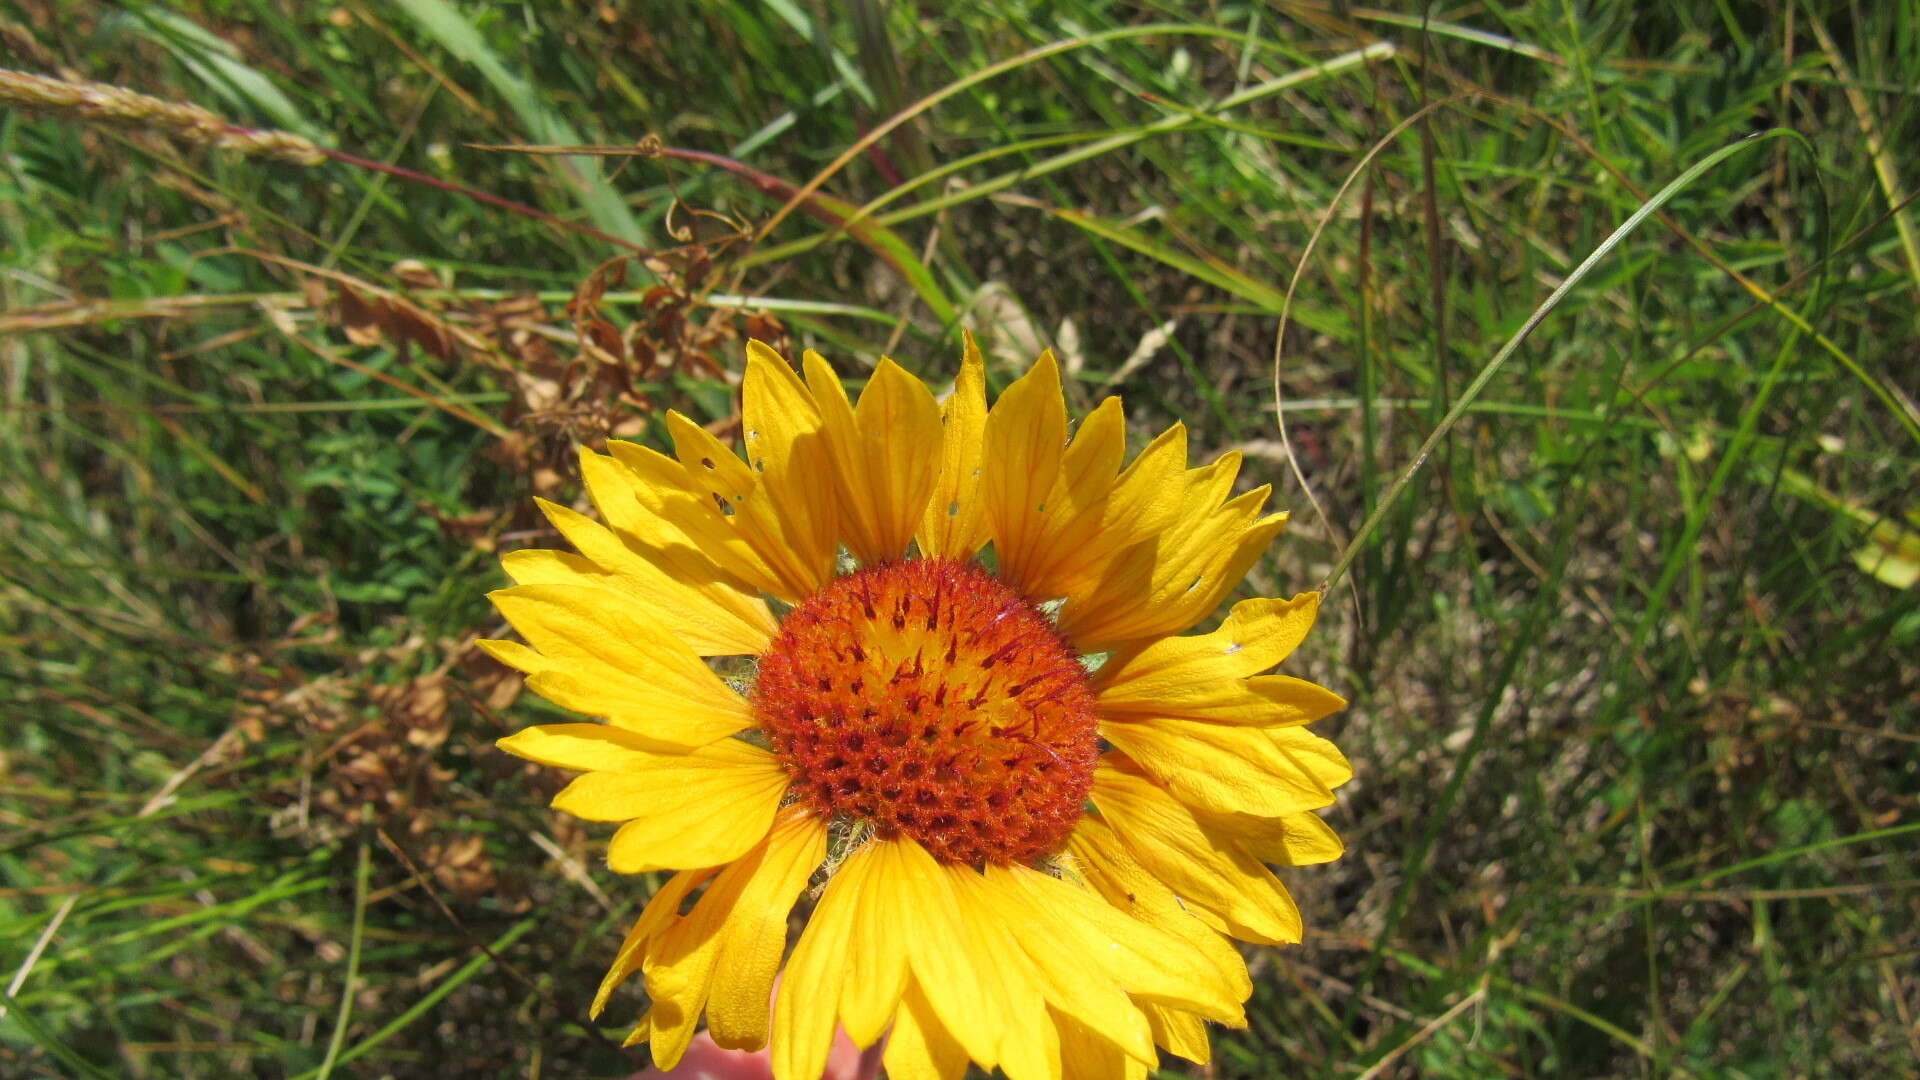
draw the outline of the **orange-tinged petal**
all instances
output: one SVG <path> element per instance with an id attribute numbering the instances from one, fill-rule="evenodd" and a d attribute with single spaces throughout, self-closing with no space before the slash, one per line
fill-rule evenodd
<path id="1" fill-rule="evenodd" d="M 1059 475 L 1066 437 L 1066 415 L 1057 365 L 1050 351 L 1043 353 L 1032 370 L 1009 386 L 996 402 L 986 420 L 982 491 L 988 527 L 1002 571 L 1031 562 L 1043 536 L 1045 505 Z"/>
<path id="2" fill-rule="evenodd" d="M 1276 945 L 1300 941 L 1303 928 L 1297 907 L 1278 880 L 1257 859 L 1226 837 L 1207 831 L 1179 800 L 1147 779 L 1105 765 L 1097 771 L 1091 799 L 1134 857 L 1187 901 L 1217 915 L 1237 938 Z"/>
<path id="3" fill-rule="evenodd" d="M 1189 805 L 1211 812 L 1276 816 L 1324 807 L 1335 800 L 1331 788 L 1320 779 L 1326 769 L 1305 767 L 1278 747 L 1264 729 L 1180 719 L 1141 717 L 1122 720 L 1107 718 L 1101 725 L 1101 734 L 1136 762 L 1160 784 Z"/>
<path id="4" fill-rule="evenodd" d="M 984 363 L 971 333 L 965 335 L 963 363 L 951 393 L 941 408 L 943 435 L 939 472 L 917 533 L 919 548 L 925 557 L 968 559 L 988 541 L 983 502 L 980 496 L 985 425 L 988 413 L 985 398 Z"/>
<path id="5" fill-rule="evenodd" d="M 617 592 L 580 585 L 516 586 L 489 594 L 495 605 L 536 652 L 482 643 L 496 658 L 530 675 L 529 686 L 565 707 L 600 715 L 617 725 L 668 745 L 695 746 L 721 738 L 752 724 L 746 703 L 640 603 Z"/>

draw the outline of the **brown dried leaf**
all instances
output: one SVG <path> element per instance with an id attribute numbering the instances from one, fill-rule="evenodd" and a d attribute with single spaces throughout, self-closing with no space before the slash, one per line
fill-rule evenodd
<path id="1" fill-rule="evenodd" d="M 369 293 L 365 295 L 349 286 L 341 285 L 336 296 L 335 317 L 350 342 L 360 345 L 378 345 L 384 338 L 399 347 L 415 344 L 437 359 L 444 361 L 452 358 L 455 351 L 455 338 L 445 323 L 415 304 L 399 297 Z"/>

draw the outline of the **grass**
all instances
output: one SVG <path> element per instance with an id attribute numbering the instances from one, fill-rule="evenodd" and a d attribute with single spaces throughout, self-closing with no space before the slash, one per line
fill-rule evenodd
<path id="1" fill-rule="evenodd" d="M 979 332 L 1000 386 L 1043 344 L 1063 355 L 1077 408 L 1122 392 L 1136 437 L 1181 418 L 1207 456 L 1238 445 L 1296 518 L 1248 587 L 1263 592 L 1336 584 L 1298 669 L 1353 699 L 1327 728 L 1359 770 L 1330 816 L 1350 846 L 1341 863 L 1286 874 L 1308 916 L 1304 947 L 1255 951 L 1250 1028 L 1216 1034 L 1213 1076 L 1920 1076 L 1920 840 L 1917 370 L 1920 21 L 1905 5 L 1461 5 L 1410 15 L 1341 6 L 989 2 L 923 21 L 911 6 L 660 2 L 630 5 L 3 2 L 0 31 L 13 67 L 117 83 L 385 165 L 291 165 L 45 114 L 0 113 L 0 976 L 0 1073 L 11 1076 L 623 1076 L 642 1060 L 617 1048 L 632 999 L 589 1028 L 584 1005 L 616 941 L 654 884 L 605 872 L 599 833 L 544 810 L 555 780 L 491 750 L 492 739 L 551 712 L 470 647 L 501 627 L 485 601 L 500 550 L 548 542 L 530 497 L 576 498 L 573 443 L 660 436 L 666 407 L 725 422 L 747 333 L 816 346 L 856 374 L 885 351 L 932 380 L 952 376 L 962 326 Z M 597 158 L 475 148 L 513 144 L 634 146 L 647 135 L 665 152 Z M 651 254 L 597 276 L 625 241 Z"/>

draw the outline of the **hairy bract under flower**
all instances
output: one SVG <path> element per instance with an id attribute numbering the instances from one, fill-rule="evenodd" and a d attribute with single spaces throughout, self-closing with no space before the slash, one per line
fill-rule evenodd
<path id="1" fill-rule="evenodd" d="M 501 741 L 509 752 L 578 774 L 553 804 L 584 819 L 616 823 L 607 862 L 617 872 L 673 871 L 619 947 L 592 1010 L 637 973 L 651 1003 L 631 1036 L 670 1069 L 703 1021 L 722 1047 L 769 1048 L 779 1080 L 817 1078 L 837 1026 L 864 1047 L 886 1038 L 885 1067 L 893 1078 L 956 1078 L 972 1063 L 1019 1080 L 1145 1076 L 1162 1049 L 1204 1064 L 1207 1021 L 1239 1026 L 1251 982 L 1231 939 L 1280 944 L 1301 940 L 1300 913 L 1270 868 L 1336 859 L 1342 845 L 1318 815 L 1352 771 L 1335 747 L 1306 728 L 1345 703 L 1328 689 L 1273 671 L 1309 633 L 1320 597 L 1239 600 L 1213 631 L 1189 632 L 1225 604 L 1286 519 L 1263 513 L 1266 487 L 1235 494 L 1238 455 L 1189 468 L 1184 428 L 1175 425 L 1129 457 L 1122 405 L 1110 397 L 1071 430 L 1050 353 L 987 406 L 984 363 L 969 339 L 958 378 L 942 404 L 921 380 L 883 359 L 854 403 L 823 358 L 808 352 L 801 370 L 754 342 L 743 386 L 741 456 L 679 414 L 668 414 L 671 454 L 620 441 L 580 457 L 595 516 L 543 501 L 542 510 L 577 553 L 528 549 L 502 560 L 515 585 L 492 596 L 524 641 L 482 643 L 551 702 L 604 721 L 536 725 Z M 746 657 L 751 678 L 731 685 L 714 664 Z M 811 903 L 803 931 L 789 943 L 788 916 Z M 771 985 L 784 970 L 785 990 L 770 1011 Z"/>

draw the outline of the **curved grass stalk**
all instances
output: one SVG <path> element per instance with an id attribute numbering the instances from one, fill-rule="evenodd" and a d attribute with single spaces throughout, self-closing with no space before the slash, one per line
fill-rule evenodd
<path id="1" fill-rule="evenodd" d="M 1589 275 L 1597 265 L 1645 221 L 1689 185 L 1738 152 L 1777 138 L 1791 138 L 1811 150 L 1803 135 L 1787 129 L 1777 127 L 1715 150 L 1668 183 L 1616 228 L 1557 286 L 1499 351 L 1482 367 L 1415 453 L 1413 460 L 1401 471 L 1351 540 L 1321 587 L 1324 592 L 1338 582 L 1393 504 L 1439 443 L 1467 412 L 1468 407 L 1508 360 L 1577 285 Z"/>
<path id="2" fill-rule="evenodd" d="M 870 130 L 799 189 L 780 210 L 762 226 L 756 238 L 763 241 L 782 221 L 850 162 L 900 126 L 961 91 L 1028 64 L 1075 49 L 1121 39 L 1158 35 L 1212 36 L 1240 40 L 1246 37 L 1241 32 L 1190 24 L 1159 23 L 1108 30 L 1078 38 L 1048 43 L 973 72 L 926 96 Z M 1301 81 L 1374 58 L 1394 55 L 1397 50 L 1391 43 L 1380 42 L 1338 57 L 1333 61 L 1295 74 Z M 1085 150 L 1080 160 L 1113 148 L 1101 146 L 1110 139 Z M 1184 117 L 1172 117 L 1171 129 L 1189 121 Z M 1223 101 L 1223 109 L 1244 95 L 1238 93 Z M 920 213 L 930 213 L 942 208 L 920 209 Z"/>
<path id="3" fill-rule="evenodd" d="M 911 190 L 955 172 L 963 165 L 1027 148 L 1018 146 L 986 152 L 937 170 L 877 197 L 850 216 L 841 231 L 873 217 L 880 225 L 891 226 L 1000 192 L 1017 184 L 1051 174 L 1155 136 L 1166 134 L 1210 122 L 1209 113 L 1225 111 L 1373 61 L 1398 55 L 1393 43 L 1380 42 L 1330 58 L 1321 64 L 1297 70 L 1236 92 L 1203 111 L 1181 111 L 1154 122 L 1104 136 L 1021 169 L 1009 171 L 958 191 L 945 193 L 883 215 L 877 212 Z M 741 260 L 742 267 L 780 261 L 834 239 L 838 229 L 756 251 Z M 937 98 L 944 99 L 955 85 L 934 94 L 900 115 L 909 117 Z M 1236 32 L 1216 31 L 1213 36 L 1240 37 Z M 970 75 L 966 86 L 981 81 Z M 1095 39 L 1089 38 L 1071 44 L 1089 44 Z M 857 149 L 871 144 L 863 139 Z"/>

